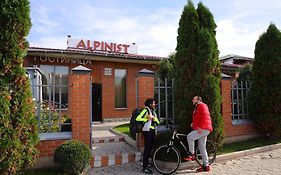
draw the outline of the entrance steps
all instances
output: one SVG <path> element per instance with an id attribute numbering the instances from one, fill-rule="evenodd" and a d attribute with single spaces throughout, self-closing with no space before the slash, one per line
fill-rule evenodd
<path id="1" fill-rule="evenodd" d="M 109 129 L 104 126 L 96 126 L 98 127 L 93 127 L 92 150 L 93 159 L 91 163 L 91 167 L 104 167 L 124 164 L 136 162 L 141 160 L 141 153 L 137 149 L 126 142 L 127 138 L 128 137 L 124 138 L 126 136 L 120 136 L 115 133 L 111 132 L 110 129 Z M 104 124 L 99 124 L 102 125 L 106 125 Z M 110 126 L 113 124 L 109 124 Z"/>

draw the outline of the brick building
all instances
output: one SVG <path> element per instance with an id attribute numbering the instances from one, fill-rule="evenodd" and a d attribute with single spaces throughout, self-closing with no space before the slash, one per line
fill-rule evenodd
<path id="1" fill-rule="evenodd" d="M 136 79 L 139 75 L 139 73 L 152 73 L 156 70 L 158 62 L 163 58 L 160 57 L 148 56 L 133 54 L 126 52 L 120 52 L 98 51 L 78 48 L 58 49 L 39 48 L 31 47 L 28 51 L 24 64 L 25 67 L 35 67 L 39 68 L 43 75 L 43 84 L 45 79 L 47 79 L 49 74 L 54 74 L 53 79 L 59 76 L 62 76 L 62 83 L 69 84 L 69 80 L 72 68 L 74 68 L 80 65 L 91 70 L 90 77 L 91 75 L 92 93 L 92 104 L 93 108 L 92 115 L 92 121 L 106 121 L 113 118 L 128 118 L 133 110 L 137 105 L 136 88 Z M 70 100 L 72 99 L 72 94 L 69 94 L 69 88 L 62 88 L 62 103 L 66 110 Z M 58 96 L 58 92 L 55 92 L 55 96 Z M 54 82 L 58 84 L 59 83 L 56 79 Z M 119 45 L 115 43 L 109 43 L 111 44 Z"/>
<path id="2" fill-rule="evenodd" d="M 239 70 L 245 66 L 246 65 L 253 64 L 254 58 L 241 56 L 240 55 L 230 54 L 231 55 L 226 55 L 219 58 L 221 64 L 222 72 L 223 73 L 232 76 L 233 79 L 237 78 L 239 75 Z"/>
<path id="3" fill-rule="evenodd" d="M 58 115 L 58 119 L 50 121 L 44 125 L 40 125 L 40 142 L 38 146 L 40 153 L 40 163 L 43 164 L 50 161 L 57 146 L 68 140 L 73 139 L 81 140 L 91 146 L 92 122 L 101 121 L 106 121 L 114 119 L 128 119 L 133 109 L 138 106 L 142 106 L 146 98 L 154 96 L 154 74 L 162 57 L 140 55 L 136 54 L 136 48 L 135 44 L 129 45 L 125 44 L 111 43 L 101 41 L 79 40 L 72 39 L 68 37 L 68 49 L 57 49 L 30 47 L 24 61 L 24 65 L 30 73 L 29 75 L 31 80 L 40 75 L 41 83 L 36 85 L 37 89 L 33 92 L 37 92 L 36 100 L 43 103 L 47 101 L 49 106 L 52 106 L 51 112 L 47 113 L 45 117 L 49 118 Z M 232 80 L 230 76 L 224 75 L 221 82 L 221 92 L 223 97 L 222 112 L 225 125 L 225 133 L 227 142 L 249 138 L 256 135 L 256 131 L 252 123 L 233 123 L 232 110 L 232 100 L 231 88 Z M 61 132 L 66 124 L 65 124 L 62 118 L 71 118 L 72 131 Z M 55 129 L 50 126 L 57 124 Z"/>

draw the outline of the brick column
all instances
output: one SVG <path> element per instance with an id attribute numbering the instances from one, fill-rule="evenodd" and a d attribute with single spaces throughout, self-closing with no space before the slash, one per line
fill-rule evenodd
<path id="1" fill-rule="evenodd" d="M 221 85 L 222 103 L 222 115 L 224 123 L 224 133 L 226 137 L 229 136 L 230 132 L 229 130 L 232 128 L 231 106 L 231 100 L 232 102 L 231 95 L 231 79 L 229 78 L 225 78 L 223 77 L 221 81 Z"/>
<path id="2" fill-rule="evenodd" d="M 144 107 L 144 103 L 147 98 L 154 98 L 154 72 L 146 69 L 142 69 L 144 70 L 139 71 L 139 73 L 137 77 L 137 106 L 141 108 L 142 107 Z"/>
<path id="3" fill-rule="evenodd" d="M 137 82 L 137 106 L 140 108 L 144 107 L 144 103 L 147 98 L 154 98 L 154 72 L 146 69 L 142 69 L 144 70 L 139 71 L 139 73 L 136 80 Z M 142 134 L 137 134 L 136 137 L 137 145 L 138 149 L 142 151 L 143 153 L 144 143 L 144 138 Z"/>
<path id="4" fill-rule="evenodd" d="M 91 70 L 85 67 L 81 66 L 78 66 L 72 69 L 71 79 L 71 83 L 72 85 L 70 88 L 70 100 L 69 98 L 70 103 L 69 105 L 70 113 L 72 121 L 72 139 L 79 140 L 90 146 L 91 146 L 91 105 L 91 76 L 90 74 Z"/>

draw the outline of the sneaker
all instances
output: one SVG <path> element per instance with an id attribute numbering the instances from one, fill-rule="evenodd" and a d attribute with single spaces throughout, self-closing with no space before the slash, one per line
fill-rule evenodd
<path id="1" fill-rule="evenodd" d="M 142 172 L 146 174 L 153 174 L 153 173 L 150 169 L 146 168 L 143 168 Z"/>
<path id="2" fill-rule="evenodd" d="M 194 161 L 195 159 L 195 155 L 190 155 L 184 158 L 183 159 L 183 160 L 188 161 Z"/>
<path id="3" fill-rule="evenodd" d="M 202 166 L 195 171 L 197 172 L 206 172 L 210 171 L 210 166 L 203 166 L 205 165 Z"/>

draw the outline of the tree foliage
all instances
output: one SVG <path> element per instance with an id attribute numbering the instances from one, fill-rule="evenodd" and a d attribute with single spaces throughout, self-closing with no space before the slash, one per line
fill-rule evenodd
<path id="1" fill-rule="evenodd" d="M 170 79 L 174 78 L 175 74 L 174 76 L 174 67 L 175 53 L 173 53 L 169 55 L 167 59 L 165 59 L 161 60 L 160 65 L 159 63 L 159 68 L 157 72 L 159 76 L 160 79 L 163 80 L 166 78 Z"/>
<path id="2" fill-rule="evenodd" d="M 246 65 L 242 68 L 239 70 L 239 78 L 238 76 L 237 81 L 250 81 L 252 76 L 252 65 L 248 64 L 249 65 Z"/>
<path id="3" fill-rule="evenodd" d="M 29 0 L 2 0 L 0 3 L 0 81 L 0 159 L 0 174 L 15 174 L 27 165 L 31 165 L 34 161 L 37 151 L 34 145 L 38 142 L 37 125 L 34 113 L 34 104 L 33 104 L 29 81 L 24 68 L 22 66 L 23 62 L 23 58 L 26 54 L 28 44 L 25 38 L 29 32 L 31 26 Z"/>
<path id="4" fill-rule="evenodd" d="M 255 57 L 252 70 L 252 82 L 250 100 L 250 113 L 262 131 L 268 134 L 273 138 L 280 138 L 281 136 L 281 75 L 280 69 L 281 65 L 281 33 L 277 27 L 273 24 L 270 24 L 266 32 L 262 34 L 256 43 L 255 50 Z"/>
<path id="5" fill-rule="evenodd" d="M 221 114 L 221 106 L 220 83 L 221 76 L 220 67 L 220 63 L 218 57 L 219 52 L 215 36 L 216 25 L 212 15 L 208 8 L 207 8 L 200 2 L 196 10 L 192 1 L 188 1 L 188 4 L 185 6 L 179 22 L 176 52 L 175 59 L 175 84 L 176 114 L 178 121 L 181 125 L 181 129 L 183 130 L 187 128 L 191 122 L 192 118 L 191 119 L 193 109 L 192 100 L 194 96 L 198 95 L 202 97 L 204 101 L 209 107 L 213 123 L 214 131 L 211 136 L 217 143 L 221 143 L 223 138 L 223 122 Z"/>

